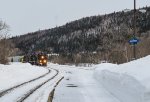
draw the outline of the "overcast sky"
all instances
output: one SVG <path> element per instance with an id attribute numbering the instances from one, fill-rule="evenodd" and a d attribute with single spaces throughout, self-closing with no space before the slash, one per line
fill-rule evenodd
<path id="1" fill-rule="evenodd" d="M 59 26 L 71 21 L 79 19 L 83 17 L 90 16 L 106 14 L 116 11 L 120 11 L 126 9 L 126 8 L 131 9 L 133 9 L 133 1 L 135 0 L 0 0 L 0 20 L 2 20 L 6 22 L 10 27 L 10 34 L 14 36 L 15 35 L 20 35 L 25 34 L 29 32 L 33 32 L 38 30 L 41 29 L 46 29 L 55 27 L 56 25 Z M 137 0 L 137 8 L 145 6 L 150 6 L 150 0 Z"/>

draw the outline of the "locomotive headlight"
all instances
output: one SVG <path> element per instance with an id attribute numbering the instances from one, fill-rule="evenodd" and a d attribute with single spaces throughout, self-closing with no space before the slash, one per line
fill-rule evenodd
<path id="1" fill-rule="evenodd" d="M 46 61 L 44 58 L 43 63 L 47 63 L 47 59 Z"/>
<path id="2" fill-rule="evenodd" d="M 41 60 L 38 62 L 42 63 L 42 60 Z"/>
<path id="3" fill-rule="evenodd" d="M 44 59 L 44 56 L 41 56 L 41 59 Z"/>

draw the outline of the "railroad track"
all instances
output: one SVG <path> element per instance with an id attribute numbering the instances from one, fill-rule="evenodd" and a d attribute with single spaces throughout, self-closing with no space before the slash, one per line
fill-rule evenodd
<path id="1" fill-rule="evenodd" d="M 11 91 L 17 88 L 29 83 L 37 80 L 44 77 L 50 73 L 51 71 L 52 70 L 48 69 L 47 68 L 48 72 L 36 78 L 29 81 L 27 81 L 23 83 L 10 88 L 2 91 L 0 93 L 0 98 Z"/>
<path id="2" fill-rule="evenodd" d="M 53 68 L 47 70 L 49 71 L 45 74 L 39 77 L 34 79 L 27 82 L 21 83 L 23 84 L 18 85 L 6 90 L 1 92 L 0 95 L 0 101 L 7 101 L 5 100 L 8 96 L 8 98 L 12 96 L 11 95 L 15 94 L 16 93 L 20 92 L 20 89 L 27 88 L 29 87 L 30 88 L 26 90 L 28 91 L 24 91 L 24 92 L 19 95 L 21 96 L 15 96 L 15 98 L 11 99 L 9 99 L 13 102 L 22 102 L 24 101 L 32 94 L 38 89 L 40 88 L 51 80 L 53 79 L 58 75 L 59 71 L 55 69 L 51 69 Z M 49 73 L 53 72 L 52 73 L 52 74 Z"/>
<path id="3" fill-rule="evenodd" d="M 16 102 L 22 102 L 26 99 L 38 89 L 48 82 L 53 79 L 58 75 L 59 71 L 55 69 L 52 69 L 56 71 L 56 74 L 44 82 L 32 89 L 27 93 L 19 100 Z"/>

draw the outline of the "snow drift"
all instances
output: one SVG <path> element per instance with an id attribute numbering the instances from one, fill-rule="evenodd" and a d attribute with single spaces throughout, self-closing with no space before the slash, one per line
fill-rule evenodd
<path id="1" fill-rule="evenodd" d="M 107 63 L 100 64 L 96 66 L 95 72 L 94 75 L 97 80 L 111 93 L 122 102 L 150 102 L 150 70 L 149 66 L 150 60 L 150 56 L 146 56 L 148 57 L 143 58 L 127 63 L 119 65 Z"/>
<path id="2" fill-rule="evenodd" d="M 0 87 L 0 91 L 5 90 L 9 88 L 22 83 L 38 77 L 48 72 L 48 70 L 44 69 L 46 68 L 35 66 L 30 65 L 32 64 L 26 63 L 11 63 L 11 65 L 4 65 L 0 64 L 0 83 L 1 81 Z"/>

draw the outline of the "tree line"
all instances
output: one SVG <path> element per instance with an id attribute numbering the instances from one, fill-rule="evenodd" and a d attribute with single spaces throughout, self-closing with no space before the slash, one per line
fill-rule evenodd
<path id="1" fill-rule="evenodd" d="M 0 63 L 3 64 L 7 64 L 8 62 L 8 57 L 10 57 L 10 55 L 14 52 L 14 48 L 13 50 L 14 46 L 13 43 L 8 39 L 10 36 L 8 32 L 9 32 L 9 27 L 5 22 L 1 21 L 0 22 Z"/>
<path id="2" fill-rule="evenodd" d="M 118 63 L 122 63 L 131 60 L 133 55 L 132 54 L 132 47 L 129 45 L 128 40 L 130 40 L 133 36 L 133 21 L 134 17 L 133 14 L 133 10 L 127 12 L 122 11 L 118 12 L 114 12 L 110 14 L 109 14 L 87 17 L 67 23 L 65 25 L 57 27 L 51 29 L 41 30 L 24 35 L 11 38 L 11 40 L 15 43 L 16 47 L 20 49 L 19 54 L 24 54 L 32 52 L 41 50 L 46 52 L 49 53 L 57 53 L 61 54 L 64 59 L 64 55 L 70 57 L 65 57 L 72 61 L 73 60 L 75 55 L 77 56 L 77 55 L 82 57 L 86 53 L 90 55 L 90 57 L 93 52 L 96 52 L 98 56 L 98 60 L 110 60 L 110 62 Z M 137 48 L 141 48 L 143 42 L 147 43 L 149 42 L 150 26 L 150 7 L 145 7 L 141 9 L 146 9 L 146 13 L 136 12 L 136 35 L 142 42 L 138 45 L 139 47 Z M 146 54 L 150 54 L 139 51 L 139 53 L 138 57 L 142 57 L 148 55 Z M 144 48 L 143 51 L 148 52 L 150 51 Z M 143 41 L 145 38 L 147 42 Z M 148 44 L 143 44 L 146 45 Z"/>

